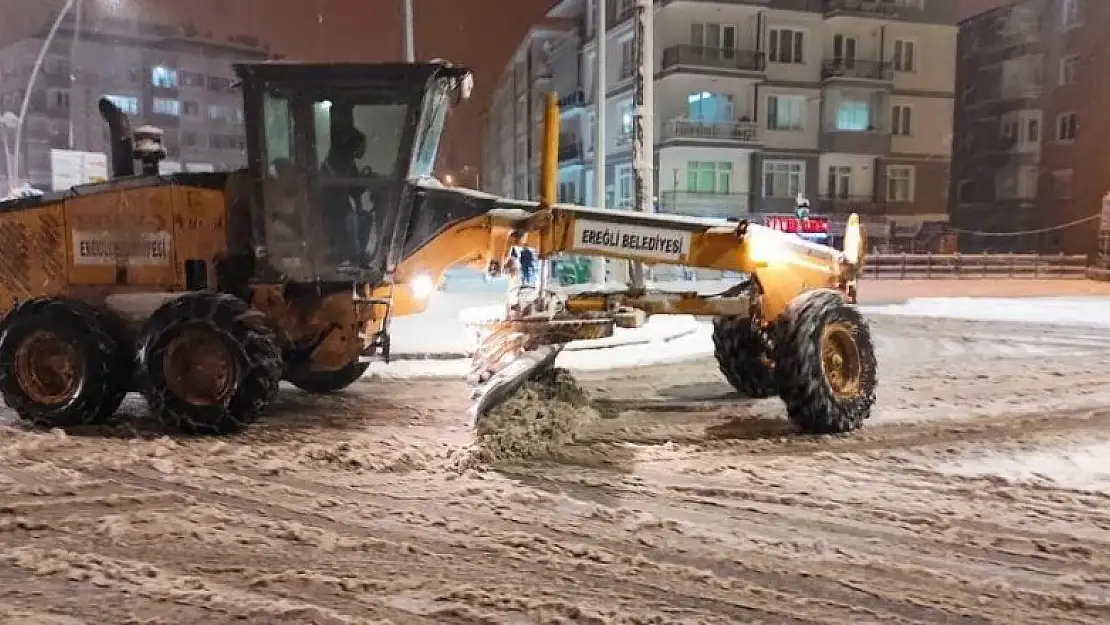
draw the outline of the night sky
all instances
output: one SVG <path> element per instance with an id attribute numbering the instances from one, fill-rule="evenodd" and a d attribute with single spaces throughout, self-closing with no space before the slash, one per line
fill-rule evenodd
<path id="1" fill-rule="evenodd" d="M 269 41 L 274 51 L 292 59 L 378 61 L 403 59 L 403 0 L 85 0 L 86 6 L 118 4 L 141 8 L 143 19 L 168 23 L 194 22 L 201 31 L 212 31 L 214 35 L 247 34 Z M 439 57 L 471 67 L 475 72 L 475 98 L 463 104 L 449 121 L 450 130 L 443 149 L 446 167 L 481 166 L 481 143 L 484 133 L 483 116 L 491 89 L 495 85 L 508 58 L 531 24 L 541 20 L 552 0 L 414 0 L 416 57 L 421 60 Z M 0 43 L 6 43 L 47 26 L 64 2 L 60 0 L 0 0 Z"/>
<path id="2" fill-rule="evenodd" d="M 87 6 L 121 6 L 141 10 L 140 18 L 168 23 L 193 22 L 202 31 L 213 31 L 215 35 L 250 34 L 271 42 L 274 51 L 295 59 L 312 60 L 398 60 L 403 57 L 402 0 L 85 0 Z M 476 97 L 461 107 L 449 123 L 451 127 L 444 150 L 448 168 L 480 165 L 484 124 L 483 115 L 489 95 L 509 56 L 531 24 L 540 21 L 552 0 L 413 0 L 416 23 L 416 58 L 442 57 L 475 69 Z M 0 0 L 0 44 L 43 28 L 62 4 L 63 0 Z M 1007 3 L 1003 0 L 959 0 L 967 15 L 998 5 Z"/>

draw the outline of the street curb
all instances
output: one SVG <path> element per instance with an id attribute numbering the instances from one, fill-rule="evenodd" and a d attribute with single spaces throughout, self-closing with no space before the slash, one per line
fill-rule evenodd
<path id="1" fill-rule="evenodd" d="M 624 347 L 641 346 L 657 343 L 666 343 L 691 336 L 698 332 L 698 328 L 691 328 L 674 333 L 664 337 L 656 337 L 631 340 L 623 342 L 598 346 L 569 346 L 563 349 L 569 352 L 579 352 L 620 348 Z M 470 358 L 471 354 L 460 352 L 403 352 L 390 354 L 390 361 L 441 360 L 460 360 Z"/>

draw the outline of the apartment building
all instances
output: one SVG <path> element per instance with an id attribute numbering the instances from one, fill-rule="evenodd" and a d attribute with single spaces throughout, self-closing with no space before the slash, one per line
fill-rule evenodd
<path id="1" fill-rule="evenodd" d="M 841 221 L 851 210 L 864 214 L 873 236 L 916 235 L 925 224 L 947 221 L 957 33 L 955 2 L 949 0 L 656 0 L 654 24 L 656 210 L 721 218 L 789 212 L 799 192 L 815 200 L 815 210 Z M 560 191 L 567 197 L 594 204 L 594 110 L 597 102 L 595 0 L 559 0 L 547 15 L 575 24 L 552 50 L 553 85 L 559 86 L 564 144 L 576 146 L 560 155 Z M 634 0 L 606 0 L 606 206 L 630 208 L 633 195 L 631 135 Z"/>
<path id="2" fill-rule="evenodd" d="M 1093 0 L 1022 0 L 970 18 L 961 24 L 958 78 L 957 134 L 960 138 L 954 155 L 952 211 L 954 224 L 965 231 L 999 233 L 1051 230 L 1022 236 L 962 236 L 961 248 L 1006 251 L 1065 251 L 1071 253 L 1091 253 L 1096 247 L 1098 223 L 1089 221 L 1062 229 L 1057 227 L 1099 213 L 1102 198 L 1110 189 L 1105 176 L 1110 160 L 1103 138 L 1110 129 L 1104 110 L 1110 103 L 1110 88 L 1104 76 L 1110 57 L 1105 45 L 1105 28 L 1110 22 L 1110 3 Z"/>
<path id="3" fill-rule="evenodd" d="M 231 62 L 269 58 L 268 49 L 254 38 L 241 36 L 221 41 L 190 27 L 172 27 L 121 20 L 98 19 L 95 30 L 82 28 L 75 47 L 72 43 L 74 23 L 63 24 L 45 59 L 30 98 L 21 157 L 22 178 L 41 188 L 51 188 L 51 149 L 71 149 L 93 152 L 107 152 L 107 131 L 96 105 L 100 97 L 108 97 L 138 122 L 163 128 L 168 155 L 162 170 L 209 170 L 242 166 L 246 160 L 240 95 L 234 85 Z M 0 49 L 0 112 L 18 112 L 34 63 L 45 39 L 45 33 Z"/>
<path id="4" fill-rule="evenodd" d="M 536 197 L 539 193 L 538 184 L 543 129 L 542 124 L 548 93 L 572 87 L 565 75 L 561 83 L 555 84 L 553 66 L 560 55 L 560 48 L 573 48 L 574 24 L 561 20 L 551 20 L 531 28 L 512 56 L 496 85 L 486 117 L 487 125 L 483 154 L 482 189 L 493 194 L 523 199 Z M 566 134 L 560 148 L 565 156 L 577 148 L 577 135 Z"/>

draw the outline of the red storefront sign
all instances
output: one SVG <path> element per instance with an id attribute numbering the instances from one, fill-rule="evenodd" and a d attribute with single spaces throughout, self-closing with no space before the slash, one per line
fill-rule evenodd
<path id="1" fill-rule="evenodd" d="M 792 215 L 765 215 L 763 219 L 763 226 L 791 234 L 795 234 L 808 238 L 822 239 L 828 237 L 830 229 L 829 217 L 821 216 L 811 216 L 805 219 Z"/>

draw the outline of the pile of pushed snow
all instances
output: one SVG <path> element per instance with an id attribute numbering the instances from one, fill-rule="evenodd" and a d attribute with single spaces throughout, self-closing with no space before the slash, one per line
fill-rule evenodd
<path id="1" fill-rule="evenodd" d="M 471 461 L 482 464 L 557 456 L 560 448 L 574 441 L 583 426 L 600 416 L 592 406 L 588 393 L 577 385 L 573 377 L 563 369 L 552 368 L 539 371 L 510 397 L 490 410 L 484 419 L 479 421 L 476 432 L 477 439 L 471 453 Z"/>
<path id="2" fill-rule="evenodd" d="M 44 192 L 25 183 L 24 184 L 13 189 L 9 195 L 0 197 L 0 201 L 3 201 L 41 196 L 45 194 Z"/>

